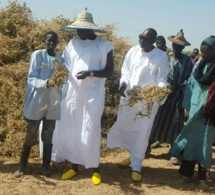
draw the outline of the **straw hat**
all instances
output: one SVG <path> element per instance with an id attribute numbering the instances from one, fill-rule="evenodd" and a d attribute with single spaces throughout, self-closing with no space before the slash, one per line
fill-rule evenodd
<path id="1" fill-rule="evenodd" d="M 78 30 L 76 29 L 89 30 L 93 30 L 95 32 L 106 33 L 106 31 L 100 28 L 94 23 L 92 14 L 86 11 L 81 11 L 83 12 L 80 12 L 75 20 L 75 22 L 74 22 L 70 25 L 61 27 L 61 30 L 71 32 Z"/>
<path id="2" fill-rule="evenodd" d="M 180 30 L 180 32 L 178 32 L 176 36 L 169 36 L 168 39 L 172 42 L 176 44 L 186 46 L 190 46 L 191 44 L 184 38 L 184 34 L 183 30 Z"/>

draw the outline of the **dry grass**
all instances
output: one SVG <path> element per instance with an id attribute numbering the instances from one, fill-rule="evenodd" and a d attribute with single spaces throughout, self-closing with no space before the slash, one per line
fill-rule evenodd
<path id="1" fill-rule="evenodd" d="M 22 62 L 17 64 L 6 65 L 0 68 L 0 105 L 1 103 L 0 112 L 0 155 L 15 156 L 17 150 L 20 151 L 21 144 L 20 143 L 23 138 L 23 133 L 25 130 L 25 122 L 23 118 L 22 110 L 24 97 L 24 90 L 26 85 L 28 68 L 28 64 Z"/>
<path id="2" fill-rule="evenodd" d="M 159 106 L 160 106 L 160 102 L 164 100 L 171 92 L 171 90 L 167 87 L 159 87 L 156 85 L 153 85 L 149 86 L 145 86 L 139 87 L 141 86 L 135 86 L 131 89 L 126 91 L 129 97 L 128 104 L 131 107 L 135 105 L 139 105 L 140 109 L 136 115 L 142 117 L 150 117 L 152 110 L 153 105 L 156 104 Z M 144 99 L 145 103 L 143 108 L 140 107 L 142 107 L 141 103 Z"/>

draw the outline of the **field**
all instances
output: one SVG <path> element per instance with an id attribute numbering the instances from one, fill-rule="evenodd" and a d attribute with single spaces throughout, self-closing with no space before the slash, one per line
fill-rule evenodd
<path id="1" fill-rule="evenodd" d="M 76 177 L 70 180 L 64 181 L 61 180 L 61 175 L 69 168 L 69 164 L 65 162 L 57 164 L 53 163 L 52 168 L 53 173 L 51 177 L 47 178 L 40 175 L 41 165 L 41 159 L 37 157 L 31 158 L 29 160 L 30 162 L 28 167 L 28 171 L 26 175 L 18 179 L 13 176 L 13 173 L 17 168 L 18 159 L 10 158 L 1 158 L 0 171 L 0 195 L 6 195 L 11 194 L 22 195 L 29 194 L 38 195 L 43 194 L 56 195 L 60 194 L 65 195 L 98 195 L 102 194 L 119 195 L 139 195 L 137 194 L 146 195 L 187 195 L 210 194 L 215 194 L 215 148 L 213 148 L 213 163 L 210 180 L 208 183 L 210 187 L 209 192 L 200 192 L 198 186 L 197 171 L 194 175 L 194 183 L 186 184 L 181 184 L 179 175 L 177 171 L 178 167 L 173 165 L 169 162 L 168 145 L 164 144 L 159 148 L 153 149 L 143 162 L 143 167 L 142 171 L 143 179 L 140 183 L 134 183 L 130 178 L 130 169 L 121 169 L 118 167 L 120 160 L 128 156 L 127 152 L 121 149 L 111 150 L 102 150 L 101 165 L 102 183 L 96 187 L 91 181 L 91 170 L 86 170 L 82 167 L 80 167 L 80 172 Z"/>

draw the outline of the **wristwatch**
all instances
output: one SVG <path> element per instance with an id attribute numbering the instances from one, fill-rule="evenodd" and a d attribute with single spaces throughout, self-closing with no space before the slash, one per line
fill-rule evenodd
<path id="1" fill-rule="evenodd" d="M 90 77 L 93 77 L 94 76 L 94 72 L 90 72 Z"/>

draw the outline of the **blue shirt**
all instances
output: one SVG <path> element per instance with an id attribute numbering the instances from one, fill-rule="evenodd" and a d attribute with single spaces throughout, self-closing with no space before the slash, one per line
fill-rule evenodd
<path id="1" fill-rule="evenodd" d="M 55 54 L 55 57 L 49 56 L 45 48 L 40 50 L 37 50 L 32 53 L 30 61 L 30 69 L 28 75 L 27 87 L 26 88 L 24 104 L 24 118 L 32 120 L 39 120 L 44 117 L 48 120 L 60 120 L 60 96 L 59 92 L 52 87 L 47 88 L 47 81 L 51 76 L 55 72 L 57 63 L 54 58 L 56 58 L 63 63 L 63 58 L 59 54 Z M 60 91 L 61 94 L 61 88 Z"/>

